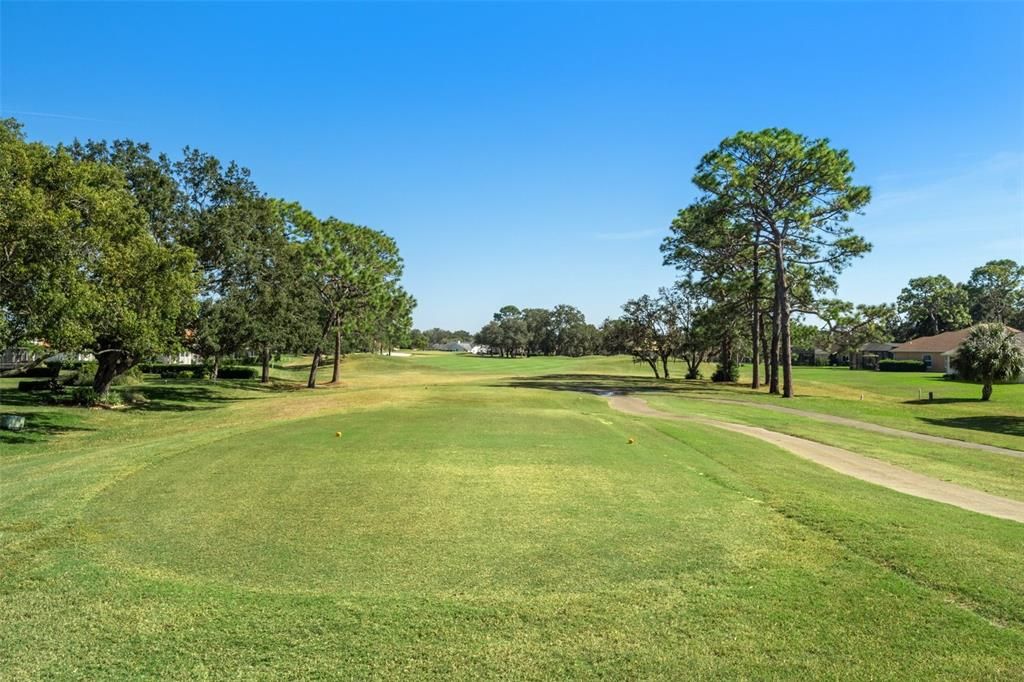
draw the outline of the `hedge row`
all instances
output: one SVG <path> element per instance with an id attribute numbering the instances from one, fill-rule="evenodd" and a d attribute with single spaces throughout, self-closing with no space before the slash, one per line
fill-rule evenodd
<path id="1" fill-rule="evenodd" d="M 163 374 L 165 373 L 178 374 L 204 369 L 204 365 L 200 364 L 173 364 L 151 363 L 141 363 L 139 366 L 143 373 L 152 374 Z"/>
<path id="2" fill-rule="evenodd" d="M 255 367 L 233 366 L 231 367 L 223 367 L 218 370 L 218 378 L 229 379 L 255 379 L 257 376 L 257 371 Z"/>
<path id="3" fill-rule="evenodd" d="M 184 374 L 191 378 L 201 378 L 209 375 L 209 367 L 202 364 L 167 364 L 146 363 L 138 365 L 145 374 L 157 374 L 164 378 L 181 378 Z M 252 367 L 233 366 L 219 367 L 218 378 L 231 379 L 255 379 L 258 375 L 257 369 Z"/>
<path id="4" fill-rule="evenodd" d="M 899 372 L 921 372 L 926 371 L 926 366 L 924 362 L 920 360 L 902 360 L 884 359 L 878 362 L 878 371 Z"/>
<path id="5" fill-rule="evenodd" d="M 18 391 L 27 392 L 33 392 L 48 391 L 56 386 L 56 382 L 52 379 L 47 380 L 25 381 L 20 381 L 17 386 Z"/>
<path id="6" fill-rule="evenodd" d="M 56 376 L 60 368 L 58 367 L 46 364 L 26 369 L 18 373 L 16 376 L 30 378 L 51 378 Z"/>

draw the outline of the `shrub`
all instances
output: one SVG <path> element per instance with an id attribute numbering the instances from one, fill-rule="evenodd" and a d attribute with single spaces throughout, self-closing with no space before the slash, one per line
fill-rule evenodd
<path id="1" fill-rule="evenodd" d="M 21 381 L 17 384 L 18 391 L 25 392 L 35 392 L 48 391 L 54 388 L 57 383 L 51 379 L 49 380 Z"/>
<path id="2" fill-rule="evenodd" d="M 199 364 L 174 364 L 152 363 L 143 363 L 138 366 L 143 373 L 161 375 L 162 377 L 166 374 L 171 374 L 176 375 L 191 372 L 204 366 Z"/>
<path id="3" fill-rule="evenodd" d="M 711 380 L 717 383 L 734 383 L 738 381 L 739 375 L 739 368 L 737 364 L 731 361 L 727 361 L 719 365 L 712 375 Z"/>
<path id="4" fill-rule="evenodd" d="M 220 368 L 218 372 L 218 378 L 229 379 L 255 379 L 257 376 L 257 370 L 253 367 L 247 367 L 233 366 Z"/>
<path id="5" fill-rule="evenodd" d="M 112 383 L 115 385 L 132 385 L 140 383 L 143 381 L 143 374 L 141 369 L 137 366 L 131 368 L 127 371 L 114 377 Z"/>
<path id="6" fill-rule="evenodd" d="M 927 370 L 924 362 L 920 360 L 902 360 L 884 359 L 878 362 L 878 371 L 899 372 L 922 372 Z"/>
<path id="7" fill-rule="evenodd" d="M 18 373 L 18 376 L 29 378 L 52 378 L 57 376 L 59 369 L 59 365 L 53 366 L 49 363 L 29 368 L 28 368 Z"/>
<path id="8" fill-rule="evenodd" d="M 68 383 L 72 385 L 81 386 L 89 386 L 93 383 L 98 366 L 97 362 L 81 363 L 77 371 Z"/>
<path id="9" fill-rule="evenodd" d="M 90 386 L 80 386 L 73 389 L 70 396 L 71 403 L 77 405 L 85 407 L 92 407 L 98 405 L 100 401 L 99 394 Z"/>
<path id="10" fill-rule="evenodd" d="M 191 374 L 192 378 L 197 379 L 206 379 L 209 373 L 205 367 L 200 366 L 193 370 L 192 370 Z"/>

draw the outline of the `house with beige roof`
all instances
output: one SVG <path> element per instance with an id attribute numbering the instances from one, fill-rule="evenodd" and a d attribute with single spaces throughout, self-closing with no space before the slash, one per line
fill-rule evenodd
<path id="1" fill-rule="evenodd" d="M 970 334 L 972 327 L 945 332 L 932 336 L 920 337 L 896 346 L 890 351 L 894 360 L 919 360 L 924 363 L 926 371 L 943 372 L 947 374 L 955 374 L 952 363 L 960 346 Z M 1012 328 L 1006 327 L 1017 335 L 1019 341 L 1024 345 L 1024 333 Z"/>

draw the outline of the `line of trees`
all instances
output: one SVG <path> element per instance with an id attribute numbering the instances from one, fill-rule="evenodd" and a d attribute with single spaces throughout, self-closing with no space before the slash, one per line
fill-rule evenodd
<path id="1" fill-rule="evenodd" d="M 891 331 L 894 340 L 899 341 L 959 329 L 978 323 L 1001 323 L 1019 329 L 1024 327 L 1024 266 L 1011 259 L 1000 259 L 990 261 L 974 269 L 965 283 L 956 283 L 944 275 L 925 276 L 911 279 L 897 298 L 898 316 L 894 319 Z"/>
<path id="2" fill-rule="evenodd" d="M 98 363 L 93 389 L 104 396 L 115 377 L 156 354 L 188 348 L 210 361 L 214 378 L 222 358 L 242 353 L 259 355 L 263 364 L 262 381 L 268 381 L 271 356 L 280 351 L 312 351 L 315 357 L 307 385 L 315 387 L 318 362 L 333 344 L 334 380 L 338 381 L 340 356 L 346 348 L 379 346 L 407 340 L 415 301 L 401 286 L 402 263 L 395 241 L 380 231 L 331 218 L 319 219 L 295 203 L 268 197 L 257 188 L 248 169 L 188 147 L 177 160 L 151 151 L 150 145 L 129 140 L 75 142 L 56 146 L 27 141 L 17 120 L 0 121 L 0 341 L 5 347 L 41 340 L 53 351 L 90 352 Z"/>
<path id="3" fill-rule="evenodd" d="M 904 342 L 912 339 L 989 323 L 1020 329 L 1024 326 L 1024 267 L 1011 259 L 996 259 L 974 268 L 966 282 L 958 283 L 943 275 L 912 278 L 901 291 L 895 302 L 872 305 L 856 305 L 842 300 L 825 298 L 817 300 L 811 310 L 818 319 L 816 325 L 803 321 L 792 323 L 793 347 L 803 349 L 822 348 L 838 355 L 849 353 L 867 342 Z"/>
<path id="4" fill-rule="evenodd" d="M 468 331 L 462 330 L 456 330 L 452 331 L 434 327 L 426 330 L 413 329 L 409 336 L 409 343 L 411 348 L 417 350 L 424 350 L 435 344 L 442 344 L 455 342 L 466 343 L 471 343 L 474 339 L 474 335 Z"/>
<path id="5" fill-rule="evenodd" d="M 594 325 L 587 323 L 584 314 L 575 307 L 562 304 L 551 309 L 537 308 L 521 309 L 513 305 L 503 306 L 475 336 L 475 342 L 489 347 L 493 353 L 506 357 L 546 355 L 581 356 L 603 351 L 601 333 Z"/>

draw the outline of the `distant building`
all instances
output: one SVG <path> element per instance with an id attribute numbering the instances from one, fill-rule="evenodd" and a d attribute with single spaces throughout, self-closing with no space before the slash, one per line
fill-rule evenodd
<path id="1" fill-rule="evenodd" d="M 796 365 L 809 366 L 823 366 L 829 364 L 830 352 L 820 348 L 795 348 L 792 350 L 793 356 L 793 362 Z"/>
<path id="2" fill-rule="evenodd" d="M 168 354 L 157 356 L 155 361 L 159 364 L 186 365 L 198 364 L 202 361 L 196 354 L 186 351 L 173 354 Z"/>
<path id="3" fill-rule="evenodd" d="M 946 351 L 942 354 L 944 361 L 943 363 L 947 368 L 945 373 L 953 375 L 957 373 L 952 364 L 959 352 L 959 343 L 956 348 Z M 1008 326 L 1005 329 L 1015 333 L 1014 340 L 1021 349 L 1024 350 L 1024 333 Z M 1024 383 L 1024 374 L 1015 378 L 1017 383 Z"/>
<path id="4" fill-rule="evenodd" d="M 15 368 L 29 363 L 35 358 L 35 353 L 29 349 L 16 347 L 6 348 L 0 354 L 0 371 L 4 371 Z"/>
<path id="5" fill-rule="evenodd" d="M 472 348 L 471 344 L 463 342 L 449 342 L 445 343 L 436 343 L 430 345 L 430 349 L 433 350 L 449 352 L 471 352 Z"/>
<path id="6" fill-rule="evenodd" d="M 885 359 L 893 359 L 893 349 L 899 345 L 888 341 L 883 343 L 875 342 L 870 342 L 862 345 L 851 353 L 849 359 L 849 365 L 851 369 L 877 369 L 879 361 Z"/>
<path id="7" fill-rule="evenodd" d="M 900 360 L 919 360 L 924 363 L 926 371 L 941 372 L 948 374 L 956 374 L 951 362 L 956 356 L 959 348 L 972 331 L 972 327 L 945 332 L 932 336 L 920 337 L 898 345 L 892 351 L 893 359 Z M 1024 347 L 1024 333 L 1009 327 L 1005 328 L 1016 335 L 1019 343 Z"/>
<path id="8" fill-rule="evenodd" d="M 33 341 L 31 347 L 10 347 L 0 351 L 0 371 L 5 371 L 28 365 L 42 357 L 45 362 L 79 362 L 90 361 L 95 358 L 91 353 L 73 352 L 64 352 L 46 355 L 50 352 L 49 345 L 42 341 Z"/>

